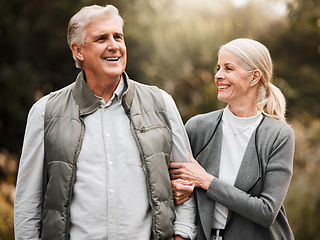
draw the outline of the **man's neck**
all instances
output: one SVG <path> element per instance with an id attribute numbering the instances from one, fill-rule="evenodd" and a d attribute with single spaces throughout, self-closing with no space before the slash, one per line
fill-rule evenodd
<path id="1" fill-rule="evenodd" d="M 88 76 L 86 76 L 86 82 L 90 90 L 97 96 L 104 98 L 105 102 L 108 102 L 111 98 L 119 83 L 121 78 L 121 76 L 118 76 L 120 77 L 109 79 L 111 78 L 100 78 Z"/>

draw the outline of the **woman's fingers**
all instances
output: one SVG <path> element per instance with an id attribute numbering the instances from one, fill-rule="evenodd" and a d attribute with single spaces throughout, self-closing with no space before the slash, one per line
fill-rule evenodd
<path id="1" fill-rule="evenodd" d="M 185 167 L 183 166 L 188 163 L 183 162 L 170 162 L 169 167 L 171 169 L 178 169 L 182 167 Z"/>
<path id="2" fill-rule="evenodd" d="M 172 184 L 174 184 L 174 187 L 181 187 L 182 190 L 183 188 L 188 186 L 192 186 L 194 185 L 193 182 L 187 180 L 181 179 L 176 179 L 175 181 L 171 181 Z"/>

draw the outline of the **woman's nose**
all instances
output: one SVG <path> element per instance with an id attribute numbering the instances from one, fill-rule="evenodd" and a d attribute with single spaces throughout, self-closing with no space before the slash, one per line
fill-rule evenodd
<path id="1" fill-rule="evenodd" d="M 224 75 L 223 74 L 221 71 L 222 70 L 217 70 L 216 74 L 215 75 L 215 79 L 219 79 L 223 78 Z"/>

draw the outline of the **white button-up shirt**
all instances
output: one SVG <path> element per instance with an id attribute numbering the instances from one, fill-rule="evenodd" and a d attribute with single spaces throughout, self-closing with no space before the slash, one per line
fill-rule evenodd
<path id="1" fill-rule="evenodd" d="M 140 155 L 129 125 L 129 121 L 121 104 L 122 94 L 125 81 L 121 80 L 111 99 L 107 103 L 100 97 L 101 105 L 98 110 L 84 118 L 84 122 L 86 129 L 81 150 L 77 162 L 76 181 L 74 187 L 70 210 L 71 215 L 70 235 L 71 239 L 88 239 L 92 240 L 99 239 L 150 239 L 151 233 L 152 218 L 149 203 L 145 175 L 141 165 Z M 34 104 L 29 114 L 17 182 L 17 190 L 15 202 L 15 239 L 38 239 L 41 219 L 42 184 L 44 146 L 43 141 L 43 123 L 45 107 L 48 95 Z M 188 139 L 181 118 L 174 102 L 170 95 L 161 90 L 164 98 L 173 134 L 172 161 L 189 161 L 185 148 L 190 148 Z M 193 239 L 195 235 L 195 204 L 192 197 L 188 202 L 175 207 L 176 219 L 174 223 L 175 233 Z"/>

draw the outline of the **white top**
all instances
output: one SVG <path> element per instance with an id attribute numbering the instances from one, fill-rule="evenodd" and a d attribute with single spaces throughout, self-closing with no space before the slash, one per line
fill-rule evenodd
<path id="1" fill-rule="evenodd" d="M 236 116 L 226 107 L 223 112 L 222 121 L 222 136 L 221 157 L 220 161 L 219 174 L 218 178 L 228 184 L 234 185 L 243 157 L 249 141 L 254 131 L 263 117 L 260 111 L 256 116 L 245 118 Z M 216 202 L 213 217 L 213 228 L 218 229 L 224 229 L 225 227 L 228 214 L 228 209 L 222 205 Z"/>
<path id="2" fill-rule="evenodd" d="M 84 118 L 84 123 L 86 127 L 82 148 L 77 161 L 76 181 L 74 187 L 70 210 L 71 220 L 70 237 L 75 240 L 88 239 L 92 240 L 101 239 L 150 239 L 152 221 L 150 207 L 148 203 L 147 189 L 145 177 L 141 164 L 139 152 L 129 126 L 129 121 L 121 104 L 121 100 L 124 83 L 122 79 L 111 99 L 107 103 L 100 97 L 101 105 L 98 110 Z M 41 217 L 42 179 L 44 155 L 43 134 L 44 134 L 43 123 L 45 107 L 48 95 L 34 104 L 29 113 L 17 182 L 17 189 L 15 203 L 15 239 L 38 239 Z M 174 102 L 170 95 L 162 91 L 173 133 L 172 161 L 188 161 L 186 147 L 190 148 L 186 132 L 178 111 Z M 175 233 L 194 240 L 196 231 L 194 223 L 195 219 L 195 204 L 193 198 L 182 205 L 176 206 L 176 220 L 174 224 Z"/>

